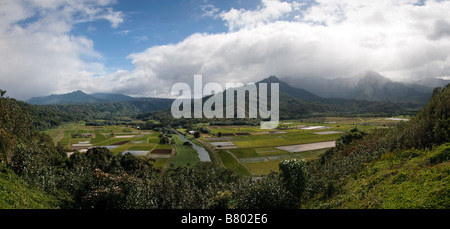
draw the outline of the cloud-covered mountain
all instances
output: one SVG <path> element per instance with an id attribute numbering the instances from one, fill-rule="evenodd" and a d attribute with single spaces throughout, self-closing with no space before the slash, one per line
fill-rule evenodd
<path id="1" fill-rule="evenodd" d="M 327 79 L 319 77 L 298 79 L 290 84 L 280 80 L 275 76 L 271 76 L 258 82 L 259 83 L 279 83 L 280 87 L 280 92 L 308 102 L 316 102 L 326 104 L 342 105 L 348 103 L 348 100 L 369 101 L 378 101 L 401 102 L 424 104 L 429 101 L 433 88 L 431 87 L 408 83 L 395 82 L 373 71 L 364 71 L 352 77 L 346 78 Z M 137 98 L 115 93 L 103 93 L 87 94 L 79 90 L 71 93 L 41 97 L 34 97 L 25 102 L 37 105 L 62 104 L 87 103 L 110 102 L 124 102 L 150 99 L 148 98 Z"/>
<path id="2" fill-rule="evenodd" d="M 423 85 L 423 86 L 435 88 L 436 87 L 442 87 L 450 83 L 450 80 L 441 79 L 437 78 L 427 78 L 429 79 L 424 79 L 418 80 L 411 82 L 417 85 Z"/>
<path id="3" fill-rule="evenodd" d="M 337 98 L 358 100 L 381 101 L 406 102 L 421 103 L 426 103 L 430 99 L 433 88 L 421 85 L 403 83 L 393 81 L 373 71 L 364 71 L 352 76 L 354 77 L 329 79 L 317 77 L 303 78 L 296 80 L 291 80 L 292 85 L 298 86 L 324 98 Z"/>
<path id="4" fill-rule="evenodd" d="M 387 115 L 403 113 L 410 109 L 416 109 L 422 106 L 420 102 L 412 101 L 416 103 L 411 103 L 411 101 L 401 102 L 390 100 L 371 101 L 366 99 L 359 99 L 351 98 L 347 99 L 343 98 L 328 98 L 322 97 L 304 88 L 293 86 L 281 80 L 275 76 L 272 76 L 256 83 L 278 83 L 280 92 L 280 116 L 283 118 L 299 118 L 304 115 L 317 114 L 352 114 L 375 113 L 379 114 L 382 113 Z M 366 77 L 361 78 L 368 81 L 373 84 L 375 82 L 370 82 L 377 79 L 382 82 L 389 82 L 391 81 L 374 73 L 376 72 L 370 72 L 375 75 L 374 77 L 368 76 L 369 79 L 365 79 Z M 388 94 L 394 94 L 388 90 L 392 89 L 396 89 L 391 86 L 387 86 L 385 90 Z M 427 93 L 431 94 L 432 90 L 431 88 Z"/>
<path id="5" fill-rule="evenodd" d="M 364 113 L 402 114 L 409 109 L 416 109 L 421 105 L 406 103 L 399 103 L 392 101 L 375 101 L 348 99 L 330 98 L 324 98 L 304 89 L 295 87 L 273 76 L 258 81 L 257 86 L 261 83 L 278 83 L 280 91 L 279 97 L 280 119 L 286 119 L 301 118 L 315 114 L 327 114 L 331 115 L 340 114 L 366 114 Z M 91 94 L 87 94 L 81 91 L 74 92 L 60 95 L 52 95 L 44 97 L 38 97 L 25 101 L 28 103 L 38 105 L 54 105 L 60 109 L 67 109 L 63 107 L 75 106 L 79 109 L 84 110 L 89 109 L 94 113 L 100 110 L 108 110 L 112 114 L 138 114 L 155 111 L 169 111 L 173 103 L 174 99 L 152 98 L 137 98 L 131 97 L 121 94 L 107 94 L 103 93 Z M 212 96 L 205 96 L 203 101 L 205 101 Z M 381 78 L 378 80 L 382 81 L 385 79 Z M 226 106 L 224 95 L 224 106 Z M 364 76 L 362 80 L 367 80 Z M 390 93 L 386 88 L 386 93 Z"/>

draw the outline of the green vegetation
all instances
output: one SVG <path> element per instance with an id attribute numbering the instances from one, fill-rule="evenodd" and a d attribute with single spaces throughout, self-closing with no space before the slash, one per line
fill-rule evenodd
<path id="1" fill-rule="evenodd" d="M 233 155 L 225 150 L 218 150 L 217 153 L 220 158 L 221 161 L 226 168 L 229 168 L 235 171 L 239 174 L 246 176 L 250 175 L 250 173 L 248 169 L 234 157 L 233 156 Z"/>
<path id="2" fill-rule="evenodd" d="M 436 164 L 434 158 L 439 157 L 443 152 L 450 152 L 450 144 L 446 144 L 430 151 L 424 150 L 408 150 L 391 153 L 385 155 L 380 159 L 371 163 L 360 172 L 348 176 L 341 188 L 337 193 L 330 198 L 325 200 L 315 199 L 303 207 L 305 208 L 344 208 L 359 209 L 363 208 L 380 209 L 407 209 L 411 208 L 446 209 L 450 208 L 450 163 L 448 158 Z"/>
<path id="3" fill-rule="evenodd" d="M 230 128 L 236 130 L 235 126 L 222 129 L 212 123 L 206 124 L 184 122 L 179 120 L 169 125 L 170 118 L 153 116 L 151 120 L 157 120 L 159 124 L 151 126 L 151 130 L 145 130 L 136 120 L 126 119 L 130 124 L 97 126 L 82 122 L 59 127 L 45 132 L 37 132 L 33 116 L 16 100 L 4 97 L 5 92 L 0 90 L 0 183 L 1 187 L 0 208 L 53 208 L 76 209 L 82 208 L 125 209 L 169 209 L 226 208 L 249 209 L 322 208 L 449 208 L 450 110 L 450 86 L 435 90 L 432 100 L 420 113 L 409 121 L 390 128 L 384 128 L 386 123 L 371 122 L 366 125 L 355 124 L 356 118 L 340 123 L 328 119 L 311 121 L 303 120 L 283 123 L 278 130 L 283 133 L 263 133 L 251 130 L 252 126 L 245 122 L 249 135 L 234 136 L 230 141 L 238 148 L 215 150 L 212 154 L 217 155 L 221 165 L 198 161 L 192 148 L 176 136 L 174 128 L 198 131 L 202 133 L 198 141 L 204 141 L 221 131 L 223 139 Z M 275 148 L 281 145 L 290 145 L 326 141 L 336 140 L 337 147 L 333 148 L 291 153 Z M 122 151 L 133 149 L 138 150 L 171 149 L 174 144 L 177 151 L 176 158 L 153 159 L 146 155 L 136 156 Z M 68 158 L 68 147 L 74 147 L 85 142 L 97 146 L 119 145 L 112 150 L 102 147 L 89 148 L 84 154 L 76 151 Z M 344 133 L 314 134 L 314 130 L 302 130 L 299 125 L 318 125 L 330 127 L 325 131 L 345 131 Z M 160 172 L 168 163 L 174 165 L 166 172 Z"/>
<path id="4" fill-rule="evenodd" d="M 172 136 L 175 141 L 176 154 L 171 163 L 174 167 L 187 166 L 193 165 L 199 162 L 200 162 L 197 152 L 193 149 L 191 145 L 185 145 L 183 140 L 178 136 L 176 135 L 172 135 Z"/>
<path id="5" fill-rule="evenodd" d="M 50 209 L 58 207 L 58 203 L 57 198 L 29 185 L 12 171 L 4 166 L 5 165 L 0 165 L 0 209 Z"/>

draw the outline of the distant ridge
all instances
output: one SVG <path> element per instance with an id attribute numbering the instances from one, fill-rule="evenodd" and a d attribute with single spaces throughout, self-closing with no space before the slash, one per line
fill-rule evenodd
<path id="1" fill-rule="evenodd" d="M 139 99 L 121 94 L 101 93 L 87 94 L 80 90 L 78 90 L 73 92 L 65 94 L 53 95 L 46 96 L 42 97 L 34 97 L 25 101 L 30 104 L 37 105 L 42 105 L 65 104 L 78 104 L 88 103 L 111 102 L 121 102 L 137 100 Z"/>
<path id="2" fill-rule="evenodd" d="M 271 76 L 260 81 L 257 83 L 279 83 L 280 91 L 284 93 L 307 102 L 317 102 L 329 104 L 341 104 L 347 102 L 343 100 L 377 101 L 424 104 L 428 102 L 431 97 L 433 87 L 409 83 L 395 82 L 374 71 L 369 70 L 358 73 L 352 77 L 344 78 L 327 79 L 318 77 L 302 78 L 296 79 L 289 83 L 282 81 L 275 76 Z M 101 102 L 123 102 L 141 100 L 150 98 L 136 98 L 121 94 L 107 93 L 101 93 L 87 94 L 79 90 L 70 93 L 58 95 L 53 95 L 41 97 L 35 97 L 24 101 L 34 105 L 68 104 L 98 103 Z M 444 80 L 434 80 L 431 84 L 436 85 L 447 82 Z"/>
<path id="3" fill-rule="evenodd" d="M 69 93 L 57 95 L 52 95 L 41 97 L 34 97 L 25 101 L 26 102 L 30 104 L 37 105 L 41 105 L 62 104 L 89 103 L 104 102 L 108 101 L 106 100 L 100 99 L 93 96 L 85 93 L 80 90 Z"/>
<path id="4" fill-rule="evenodd" d="M 138 98 L 136 98 L 121 94 L 101 93 L 95 93 L 90 95 L 98 99 L 115 102 L 118 102 L 135 100 Z"/>
<path id="5" fill-rule="evenodd" d="M 320 101 L 324 99 L 306 90 L 299 88 L 293 87 L 277 78 L 276 76 L 271 76 L 257 83 L 268 83 L 266 84 L 274 83 L 278 83 L 280 88 L 280 92 L 286 93 L 297 98 L 307 101 Z"/>
<path id="6" fill-rule="evenodd" d="M 422 106 L 421 104 L 403 103 L 392 101 L 375 101 L 351 99 L 327 98 L 322 97 L 302 88 L 297 88 L 281 80 L 274 75 L 257 82 L 257 86 L 261 83 L 278 83 L 280 87 L 279 101 L 280 115 L 280 119 L 290 119 L 303 118 L 310 115 L 337 114 L 363 114 L 372 113 L 389 115 L 394 114 L 407 114 Z M 170 112 L 174 99 L 164 98 L 136 98 L 120 94 L 99 93 L 91 94 L 87 94 L 79 90 L 70 93 L 59 95 L 54 95 L 31 98 L 25 102 L 35 105 L 54 105 L 53 109 L 77 109 L 86 110 L 87 113 L 91 113 L 114 116 L 127 115 L 135 115 L 155 111 Z M 385 80 L 381 77 L 369 77 L 368 81 L 374 79 L 378 82 Z M 361 76 L 362 80 L 367 80 L 365 76 Z M 202 99 L 206 101 L 209 96 L 207 96 Z M 227 105 L 224 100 L 223 106 Z M 389 83 L 389 79 L 385 82 Z M 246 102 L 244 106 L 248 106 Z"/>
<path id="7" fill-rule="evenodd" d="M 345 99 L 358 100 L 379 101 L 402 102 L 425 104 L 430 100 L 433 88 L 431 87 L 409 83 L 396 82 L 374 71 L 369 70 L 363 71 L 351 77 L 330 79 L 318 77 L 314 77 L 293 79 L 289 81 L 291 85 L 300 87 L 323 98 Z"/>

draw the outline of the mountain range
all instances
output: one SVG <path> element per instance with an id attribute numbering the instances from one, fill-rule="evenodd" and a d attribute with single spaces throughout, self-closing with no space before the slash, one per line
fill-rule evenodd
<path id="1" fill-rule="evenodd" d="M 434 87 L 441 86 L 445 86 L 449 81 L 435 79 L 426 84 L 427 81 L 417 81 L 417 83 L 410 83 L 396 82 L 373 71 L 365 71 L 357 74 L 352 77 L 329 79 L 317 77 L 300 78 L 300 79 L 291 80 L 291 85 L 305 89 L 314 94 L 323 98 L 334 98 L 358 100 L 379 101 L 406 102 L 411 103 L 424 104 L 428 102 L 431 96 Z"/>
<path id="2" fill-rule="evenodd" d="M 280 90 L 280 119 L 292 119 L 315 115 L 326 115 L 375 114 L 393 115 L 413 113 L 430 100 L 434 88 L 421 85 L 395 82 L 372 71 L 367 71 L 350 78 L 339 78 L 331 80 L 318 78 L 301 79 L 296 83 L 305 87 L 297 87 L 293 84 L 281 80 L 275 76 L 271 76 L 256 83 L 278 83 Z M 62 111 L 81 111 L 90 114 L 94 118 L 100 118 L 134 115 L 158 111 L 169 111 L 174 100 L 162 98 L 136 98 L 121 94 L 103 93 L 87 94 L 81 91 L 76 91 L 65 94 L 31 98 L 25 102 L 35 105 L 47 105 Z"/>
<path id="3" fill-rule="evenodd" d="M 317 102 L 329 104 L 340 104 L 345 103 L 349 100 L 383 101 L 407 103 L 424 104 L 429 101 L 434 87 L 437 86 L 443 86 L 450 81 L 435 79 L 428 81 L 417 81 L 417 84 L 413 83 L 407 83 L 395 82 L 373 71 L 367 71 L 356 74 L 354 77 L 329 79 L 316 77 L 305 78 L 301 78 L 289 83 L 282 81 L 276 77 L 272 76 L 257 83 L 280 83 L 280 91 L 296 98 L 311 102 Z M 75 91 L 70 93 L 58 95 L 53 95 L 42 97 L 34 97 L 25 102 L 36 105 L 65 104 L 99 103 L 110 102 L 123 102 L 150 99 L 148 98 L 136 98 L 121 94 L 103 93 L 87 94 L 81 91 Z M 159 99 L 152 98 L 154 101 Z"/>
<path id="4" fill-rule="evenodd" d="M 41 97 L 34 97 L 25 101 L 30 104 L 37 105 L 41 105 L 64 104 L 70 104 L 91 103 L 114 102 L 120 102 L 136 100 L 139 99 L 121 94 L 113 94 L 103 93 L 87 94 L 80 90 L 69 93 L 57 95 L 52 95 Z"/>

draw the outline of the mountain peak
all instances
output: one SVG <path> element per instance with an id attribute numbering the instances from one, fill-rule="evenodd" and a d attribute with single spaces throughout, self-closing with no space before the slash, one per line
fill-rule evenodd
<path id="1" fill-rule="evenodd" d="M 259 82 L 257 83 L 265 83 L 269 84 L 274 83 L 278 83 L 279 85 L 279 90 L 284 93 L 288 94 L 294 97 L 307 101 L 320 101 L 323 99 L 322 98 L 308 91 L 301 88 L 292 87 L 292 86 L 287 83 L 282 81 L 278 78 L 273 75 L 267 78 L 266 78 Z"/>
<path id="2" fill-rule="evenodd" d="M 267 79 L 271 80 L 280 81 L 279 78 L 278 78 L 274 75 L 271 76 Z"/>
<path id="3" fill-rule="evenodd" d="M 88 95 L 86 93 L 80 90 L 76 90 L 78 91 L 74 91 L 70 93 L 67 94 L 71 94 L 84 95 Z"/>
<path id="4" fill-rule="evenodd" d="M 388 78 L 375 71 L 371 70 L 367 70 L 362 72 L 361 72 L 356 75 L 355 78 L 362 79 L 370 79 L 380 81 L 393 81 Z"/>
<path id="5" fill-rule="evenodd" d="M 273 75 L 269 77 L 264 79 L 258 83 L 283 83 L 280 79 Z"/>

